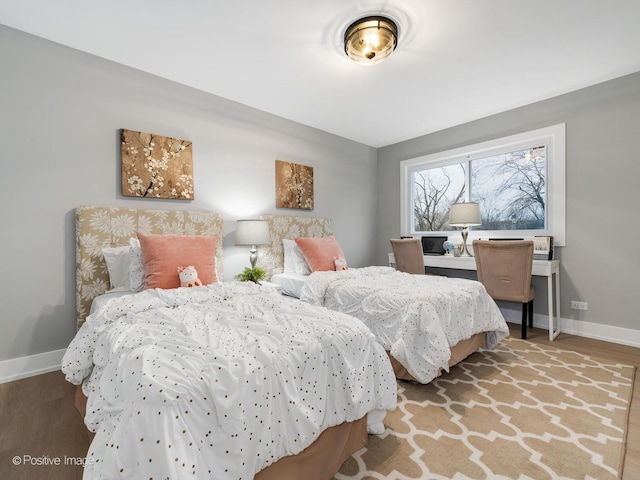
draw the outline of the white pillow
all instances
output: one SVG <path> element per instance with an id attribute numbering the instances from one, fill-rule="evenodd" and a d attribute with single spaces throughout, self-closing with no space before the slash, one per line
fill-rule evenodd
<path id="1" fill-rule="evenodd" d="M 130 291 L 130 282 L 129 267 L 130 263 L 129 256 L 130 246 L 121 246 L 119 247 L 106 247 L 102 249 L 102 253 L 107 266 L 110 281 L 111 291 Z"/>
<path id="2" fill-rule="evenodd" d="M 284 261 L 284 273 L 295 273 L 305 275 L 310 275 L 311 271 L 301 251 L 295 241 L 291 239 L 283 239 Z"/>
<path id="3" fill-rule="evenodd" d="M 130 260 L 128 273 L 129 273 L 130 290 L 133 292 L 139 292 L 143 289 L 145 281 L 145 273 L 141 253 L 140 241 L 136 238 L 131 238 L 129 242 L 130 246 L 129 258 Z"/>

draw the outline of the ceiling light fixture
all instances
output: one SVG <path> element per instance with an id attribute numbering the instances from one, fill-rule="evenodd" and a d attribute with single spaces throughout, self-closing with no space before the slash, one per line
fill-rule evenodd
<path id="1" fill-rule="evenodd" d="M 395 22 L 386 17 L 380 16 L 367 16 L 352 23 L 346 30 L 344 36 L 344 46 L 345 52 L 353 62 L 362 65 L 370 65 L 378 63 L 382 61 L 390 55 L 396 48 L 398 39 L 398 28 Z"/>

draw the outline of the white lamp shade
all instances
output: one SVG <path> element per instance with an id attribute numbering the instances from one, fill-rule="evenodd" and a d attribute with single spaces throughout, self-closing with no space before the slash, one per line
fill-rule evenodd
<path id="1" fill-rule="evenodd" d="M 257 245 L 267 245 L 271 243 L 271 239 L 269 231 L 269 227 L 267 221 L 263 220 L 238 220 L 236 225 L 235 238 L 235 245 L 248 245 L 252 246 Z"/>
<path id="2" fill-rule="evenodd" d="M 458 203 L 451 205 L 450 214 L 449 226 L 461 227 L 476 226 L 481 225 L 481 221 L 479 204 L 474 202 L 469 202 L 465 203 Z"/>

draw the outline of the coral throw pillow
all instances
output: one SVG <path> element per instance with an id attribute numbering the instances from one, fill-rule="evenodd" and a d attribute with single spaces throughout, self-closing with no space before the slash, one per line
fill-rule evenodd
<path id="1" fill-rule="evenodd" d="M 305 237 L 297 237 L 295 241 L 303 255 L 312 272 L 317 271 L 324 271 L 335 270 L 335 258 L 344 258 L 344 254 L 340 246 L 334 236 L 320 237 L 315 238 Z"/>
<path id="2" fill-rule="evenodd" d="M 138 232 L 145 275 L 145 282 L 144 289 L 162 288 L 167 289 L 180 287 L 180 279 L 177 268 L 186 265 L 194 266 L 203 285 L 211 284 L 217 281 L 216 272 L 215 255 L 217 239 L 216 235 L 197 236 L 181 235 L 155 235 Z"/>

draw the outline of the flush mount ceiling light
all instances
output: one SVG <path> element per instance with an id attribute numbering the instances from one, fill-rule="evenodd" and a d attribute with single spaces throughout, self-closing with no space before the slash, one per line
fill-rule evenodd
<path id="1" fill-rule="evenodd" d="M 344 36 L 344 46 L 345 52 L 351 60 L 360 65 L 372 65 L 380 62 L 389 56 L 395 49 L 397 45 L 398 35 L 398 29 L 396 23 L 387 17 L 379 16 L 367 16 L 352 23 L 346 30 Z"/>

